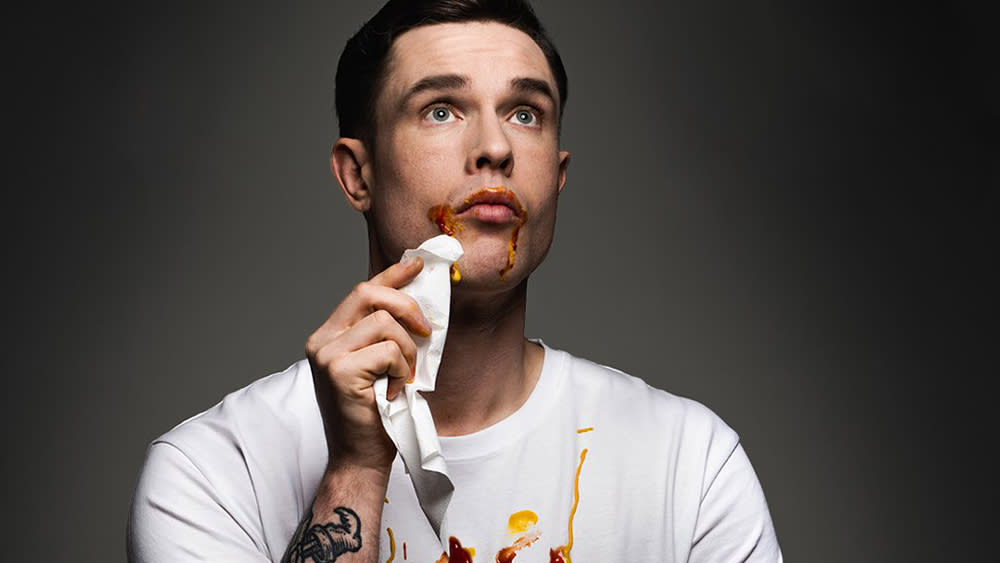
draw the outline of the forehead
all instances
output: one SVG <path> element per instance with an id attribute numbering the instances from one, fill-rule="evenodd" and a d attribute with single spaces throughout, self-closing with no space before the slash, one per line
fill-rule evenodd
<path id="1" fill-rule="evenodd" d="M 427 25 L 409 30 L 396 39 L 390 51 L 386 68 L 383 93 L 391 98 L 402 96 L 409 86 L 430 75 L 456 74 L 469 77 L 472 86 L 507 85 L 511 78 L 536 78 L 548 82 L 555 93 L 555 82 L 544 54 L 535 42 L 524 32 L 498 22 L 464 22 Z"/>

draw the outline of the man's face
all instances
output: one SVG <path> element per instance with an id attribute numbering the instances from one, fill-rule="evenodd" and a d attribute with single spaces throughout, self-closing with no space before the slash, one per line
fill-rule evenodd
<path id="1" fill-rule="evenodd" d="M 376 150 L 366 172 L 370 198 L 369 217 L 380 261 L 397 260 L 404 249 L 418 246 L 424 240 L 445 231 L 459 239 L 466 252 L 458 264 L 463 280 L 459 287 L 474 289 L 511 287 L 525 278 L 542 260 L 552 242 L 558 193 L 564 183 L 568 154 L 558 150 L 558 91 L 545 56 L 529 35 L 503 24 L 474 22 L 430 25 L 410 30 L 397 38 L 389 55 L 383 86 L 376 101 Z"/>

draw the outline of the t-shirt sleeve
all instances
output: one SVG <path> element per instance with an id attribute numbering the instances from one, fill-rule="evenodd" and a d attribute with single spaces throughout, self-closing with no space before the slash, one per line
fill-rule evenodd
<path id="1" fill-rule="evenodd" d="M 127 534 L 128 561 L 138 563 L 180 562 L 193 561 L 232 561 L 265 562 L 270 561 L 265 549 L 237 519 L 210 481 L 183 452 L 173 445 L 165 442 L 156 442 L 151 446 L 133 498 Z"/>
<path id="2" fill-rule="evenodd" d="M 738 442 L 709 485 L 700 505 L 689 563 L 720 563 L 727 562 L 782 563 L 782 557 L 765 498 L 759 481 L 742 446 Z"/>

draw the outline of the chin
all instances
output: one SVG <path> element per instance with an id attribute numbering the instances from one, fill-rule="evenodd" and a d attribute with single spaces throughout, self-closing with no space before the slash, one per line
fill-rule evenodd
<path id="1" fill-rule="evenodd" d="M 458 263 L 458 268 L 461 278 L 457 283 L 453 284 L 453 291 L 461 292 L 468 291 L 503 291 L 513 289 L 526 279 L 528 273 L 522 265 L 515 263 L 514 267 L 507 270 L 506 256 L 503 260 L 477 261 L 467 261 L 464 256 Z"/>

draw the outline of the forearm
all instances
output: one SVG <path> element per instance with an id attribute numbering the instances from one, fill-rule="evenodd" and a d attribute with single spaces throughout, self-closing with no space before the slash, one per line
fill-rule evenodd
<path id="1" fill-rule="evenodd" d="M 429 336 L 432 328 L 415 300 L 398 289 L 413 281 L 423 266 L 422 259 L 416 259 L 391 266 L 368 281 L 360 283 L 337 307 L 324 324 L 307 339 L 306 346 L 317 402 L 323 422 L 331 464 L 323 476 L 311 508 L 300 525 L 283 559 L 289 563 L 376 562 L 378 558 L 381 515 L 396 449 L 386 433 L 376 406 L 374 384 L 379 377 L 389 377 L 387 399 L 392 400 L 415 371 L 417 347 L 409 333 Z"/>
<path id="2" fill-rule="evenodd" d="M 290 563 L 310 562 L 319 563 L 343 562 L 374 563 L 378 558 L 381 515 L 388 483 L 388 470 L 382 471 L 352 467 L 330 467 L 324 475 L 311 508 L 301 523 L 286 552 L 283 562 Z"/>

